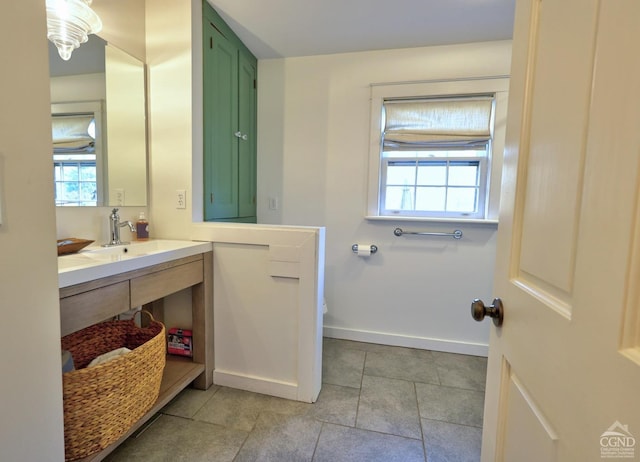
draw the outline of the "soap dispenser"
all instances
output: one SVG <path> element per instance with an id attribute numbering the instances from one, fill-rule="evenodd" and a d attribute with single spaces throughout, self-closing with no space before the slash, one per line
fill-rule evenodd
<path id="1" fill-rule="evenodd" d="M 149 236 L 149 226 L 148 222 L 145 217 L 145 213 L 140 211 L 139 217 L 136 223 L 136 240 L 148 240 Z"/>

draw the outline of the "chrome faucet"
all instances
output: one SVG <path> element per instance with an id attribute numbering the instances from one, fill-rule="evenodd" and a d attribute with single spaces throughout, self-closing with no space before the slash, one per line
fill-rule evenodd
<path id="1" fill-rule="evenodd" d="M 122 242 L 120 239 L 120 227 L 128 226 L 132 233 L 137 231 L 133 223 L 129 221 L 120 222 L 120 218 L 118 212 L 118 208 L 114 208 L 111 213 L 109 218 L 110 220 L 110 242 L 103 245 L 104 247 L 129 244 L 129 242 Z"/>

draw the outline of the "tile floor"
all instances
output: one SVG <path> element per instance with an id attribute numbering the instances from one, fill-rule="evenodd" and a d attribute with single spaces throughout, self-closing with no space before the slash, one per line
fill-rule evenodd
<path id="1" fill-rule="evenodd" d="M 130 438 L 107 458 L 107 462 L 164 461 L 225 461 L 234 462 L 257 461 L 298 462 L 308 461 L 389 462 L 456 462 L 479 461 L 486 367 L 486 358 L 363 343 L 326 338 L 324 342 L 323 363 L 323 387 L 316 404 L 306 404 L 213 385 L 208 391 L 186 389 L 164 408 L 153 423 Z"/>

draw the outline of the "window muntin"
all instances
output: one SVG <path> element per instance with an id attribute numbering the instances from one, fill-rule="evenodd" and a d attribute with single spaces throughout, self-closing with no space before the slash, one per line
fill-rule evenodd
<path id="1" fill-rule="evenodd" d="M 55 204 L 61 206 L 97 206 L 97 189 L 96 166 L 95 155 L 70 154 L 68 155 L 54 155 L 54 172 Z"/>
<path id="2" fill-rule="evenodd" d="M 397 151 L 384 152 L 381 168 L 380 216 L 403 216 L 448 218 L 483 218 L 485 214 L 485 202 L 487 175 L 487 161 L 490 142 L 483 147 L 461 150 Z"/>

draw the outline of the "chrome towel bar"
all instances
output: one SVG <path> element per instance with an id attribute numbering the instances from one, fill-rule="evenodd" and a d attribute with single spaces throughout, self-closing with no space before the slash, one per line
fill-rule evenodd
<path id="1" fill-rule="evenodd" d="M 438 236 L 452 237 L 455 239 L 461 239 L 463 235 L 462 231 L 458 229 L 453 231 L 452 233 L 434 232 L 415 232 L 405 231 L 398 227 L 394 229 L 393 234 L 398 237 L 404 235 L 404 234 L 415 235 Z"/>

